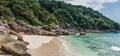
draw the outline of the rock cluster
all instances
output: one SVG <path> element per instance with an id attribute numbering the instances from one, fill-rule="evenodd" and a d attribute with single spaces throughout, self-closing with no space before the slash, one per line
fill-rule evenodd
<path id="1" fill-rule="evenodd" d="M 67 35 L 72 34 L 70 32 L 66 30 L 60 29 L 56 28 L 58 29 L 52 27 L 46 26 L 36 26 L 26 25 L 23 21 L 19 20 L 13 23 L 9 24 L 9 27 L 13 30 L 17 32 L 19 32 L 30 35 L 45 35 L 50 36 L 63 35 Z"/>
<path id="2" fill-rule="evenodd" d="M 30 56 L 30 54 L 28 54 L 26 50 L 27 50 L 27 47 L 28 43 L 23 40 L 22 35 L 21 35 L 18 33 L 10 29 L 8 25 L 3 23 L 3 22 L 0 21 L 0 56 L 2 55 L 15 56 Z M 13 34 L 19 37 L 17 38 L 19 39 L 15 39 L 9 36 L 12 34 Z M 6 26 L 7 26 L 7 27 L 6 28 Z"/>
<path id="3" fill-rule="evenodd" d="M 0 55 L 6 55 L 19 56 L 29 56 L 31 55 L 26 52 L 27 48 L 26 45 L 27 47 L 28 43 L 23 41 L 19 41 L 15 39 L 8 37 L 0 36 Z"/>
<path id="4" fill-rule="evenodd" d="M 0 55 L 5 55 L 20 56 L 30 56 L 30 54 L 28 54 L 26 50 L 27 50 L 27 47 L 28 43 L 23 40 L 22 34 L 33 35 L 41 35 L 52 36 L 63 35 L 67 35 L 71 34 L 69 31 L 61 29 L 62 28 L 57 27 L 57 28 L 46 26 L 36 26 L 26 25 L 23 21 L 19 20 L 13 23 L 7 24 L 5 22 L 1 21 L 0 22 Z M 12 34 L 18 36 L 18 37 L 19 38 L 15 39 L 9 36 Z"/>

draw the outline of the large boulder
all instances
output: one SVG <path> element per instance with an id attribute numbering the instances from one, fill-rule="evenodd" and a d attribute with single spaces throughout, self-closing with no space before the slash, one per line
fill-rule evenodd
<path id="1" fill-rule="evenodd" d="M 48 26 L 43 26 L 42 29 L 47 31 L 51 31 L 52 29 L 52 27 Z"/>
<path id="2" fill-rule="evenodd" d="M 16 20 L 18 21 L 14 22 L 22 26 L 26 26 L 25 22 L 21 20 Z"/>
<path id="3" fill-rule="evenodd" d="M 10 43 L 2 45 L 1 48 L 2 50 L 11 54 L 14 56 L 29 56 L 31 55 L 26 52 L 27 48 L 26 49 L 27 44 L 24 42 L 10 42 Z"/>
<path id="4" fill-rule="evenodd" d="M 41 31 L 40 33 L 41 29 L 40 31 L 39 27 L 31 26 L 29 26 L 30 31 L 26 33 L 28 34 L 37 35 L 41 35 Z"/>
<path id="5" fill-rule="evenodd" d="M 70 35 L 71 33 L 70 32 L 66 30 L 62 30 L 62 35 Z"/>
<path id="6" fill-rule="evenodd" d="M 40 35 L 41 33 L 41 27 L 39 25 L 38 27 L 29 25 L 24 25 L 26 24 L 22 21 L 18 20 L 19 21 L 9 24 L 9 27 L 13 30 L 17 32 L 20 32 L 31 35 Z"/>
<path id="7" fill-rule="evenodd" d="M 58 30 L 60 31 L 56 31 L 54 32 L 58 35 L 68 35 L 73 34 L 66 30 Z"/>
<path id="8" fill-rule="evenodd" d="M 8 37 L 7 37 L 0 35 L 0 54 L 4 55 L 8 55 L 11 54 L 9 55 L 20 56 L 28 55 L 31 56 L 26 52 L 27 48 L 26 46 L 29 44 L 27 42 L 19 41 L 15 39 Z"/>
<path id="9" fill-rule="evenodd" d="M 0 34 L 6 36 L 8 36 L 10 32 L 11 31 L 3 26 L 0 26 Z"/>
<path id="10" fill-rule="evenodd" d="M 42 30 L 42 31 L 41 35 L 52 36 L 58 36 L 54 33 L 49 31 Z"/>
<path id="11" fill-rule="evenodd" d="M 0 37 L 0 48 L 2 44 L 3 45 L 11 42 L 17 42 L 17 40 L 9 37 L 1 36 Z"/>
<path id="12" fill-rule="evenodd" d="M 13 42 L 18 42 L 18 40 L 16 39 L 14 39 L 10 37 L 2 36 L 0 34 L 0 49 L 2 45 L 7 44 Z M 27 44 L 27 42 L 23 41 L 24 42 Z"/>
<path id="13" fill-rule="evenodd" d="M 25 27 L 22 26 L 16 23 L 12 23 L 8 25 L 10 26 L 9 27 L 16 32 L 19 32 L 26 31 Z"/>
<path id="14" fill-rule="evenodd" d="M 84 32 L 80 32 L 80 35 L 86 35 L 86 33 Z"/>

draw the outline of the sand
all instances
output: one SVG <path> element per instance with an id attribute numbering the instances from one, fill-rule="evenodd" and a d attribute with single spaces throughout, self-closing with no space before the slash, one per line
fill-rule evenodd
<path id="1" fill-rule="evenodd" d="M 64 47 L 65 44 L 61 41 L 59 37 L 49 36 L 44 36 L 30 35 L 24 35 L 24 40 L 30 43 L 31 44 L 27 47 L 29 48 L 28 52 L 33 56 L 75 56 L 73 54 L 66 50 L 65 45 Z"/>
<path id="2" fill-rule="evenodd" d="M 51 37 L 45 36 L 33 35 L 22 35 L 24 36 L 24 40 L 28 42 L 29 42 L 28 48 L 30 49 L 34 49 L 40 47 L 42 44 L 50 42 L 54 37 L 55 36 Z"/>

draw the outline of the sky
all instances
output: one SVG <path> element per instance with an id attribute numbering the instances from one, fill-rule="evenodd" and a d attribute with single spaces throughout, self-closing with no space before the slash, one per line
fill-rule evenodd
<path id="1" fill-rule="evenodd" d="M 104 15 L 113 20 L 119 23 L 120 23 L 120 0 L 64 0 L 65 2 L 70 3 L 74 5 L 82 5 L 88 7 L 89 7 L 100 12 Z"/>

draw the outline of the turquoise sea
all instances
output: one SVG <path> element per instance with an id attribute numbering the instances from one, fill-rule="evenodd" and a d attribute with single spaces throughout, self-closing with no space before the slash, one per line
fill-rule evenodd
<path id="1" fill-rule="evenodd" d="M 76 56 L 120 56 L 120 33 L 88 33 L 85 35 L 70 35 L 66 37 L 64 37 L 64 41 L 65 40 L 68 47 L 72 52 L 76 54 Z"/>

